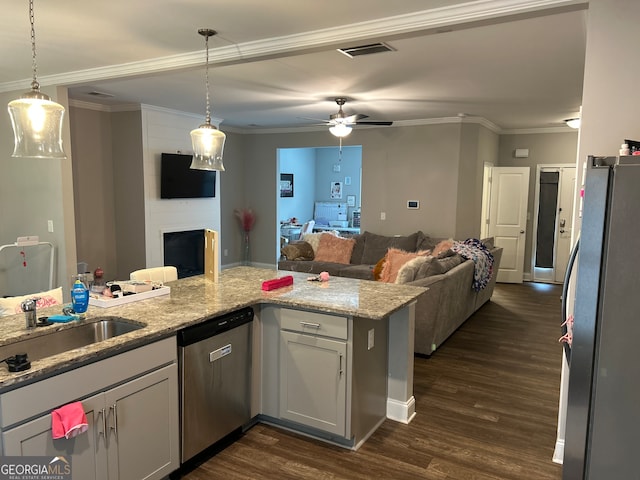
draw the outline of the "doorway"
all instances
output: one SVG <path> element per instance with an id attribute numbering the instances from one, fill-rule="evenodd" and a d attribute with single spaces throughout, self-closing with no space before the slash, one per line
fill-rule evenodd
<path id="1" fill-rule="evenodd" d="M 559 165 L 538 165 L 536 174 L 535 209 L 532 256 L 531 262 L 532 280 L 536 282 L 555 283 L 563 283 L 570 252 L 573 217 L 573 208 L 576 177 L 576 165 L 566 164 Z"/>

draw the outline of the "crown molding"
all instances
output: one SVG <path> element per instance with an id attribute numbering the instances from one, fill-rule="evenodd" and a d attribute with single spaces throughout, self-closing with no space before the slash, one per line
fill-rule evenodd
<path id="1" fill-rule="evenodd" d="M 269 56 L 283 55 L 321 47 L 338 46 L 343 43 L 374 38 L 390 37 L 454 26 L 487 21 L 500 18 L 558 9 L 581 9 L 588 5 L 588 0 L 480 0 L 471 2 L 438 8 L 375 20 L 340 26 L 292 35 L 272 38 L 216 48 L 209 50 L 209 61 L 210 65 L 237 62 L 244 62 Z M 120 64 L 38 77 L 41 86 L 52 85 L 72 85 L 78 83 L 127 77 L 195 67 L 204 65 L 204 50 Z M 31 83 L 29 78 L 0 84 L 0 92 L 21 90 Z"/>

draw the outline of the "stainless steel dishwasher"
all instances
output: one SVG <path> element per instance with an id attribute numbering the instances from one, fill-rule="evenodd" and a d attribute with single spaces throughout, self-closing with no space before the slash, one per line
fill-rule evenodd
<path id="1" fill-rule="evenodd" d="M 240 428 L 250 420 L 251 388 L 251 349 L 253 310 L 248 307 L 179 331 L 177 336 L 180 366 L 181 462 L 185 462 L 227 435 Z"/>

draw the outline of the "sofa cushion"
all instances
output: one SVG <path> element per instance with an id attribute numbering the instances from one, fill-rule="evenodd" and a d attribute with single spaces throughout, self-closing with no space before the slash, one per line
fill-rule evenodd
<path id="1" fill-rule="evenodd" d="M 422 231 L 417 231 L 416 247 L 416 251 L 421 250 L 433 250 L 438 243 L 438 239 L 433 238 L 428 235 L 423 233 Z"/>
<path id="2" fill-rule="evenodd" d="M 342 269 L 338 273 L 339 276 L 363 280 L 373 280 L 373 268 L 369 265 L 344 265 Z"/>
<path id="3" fill-rule="evenodd" d="M 389 248 L 394 248 L 410 252 L 416 252 L 416 241 L 418 236 L 417 232 L 407 236 L 386 236 L 374 234 L 367 231 L 362 235 L 365 236 L 363 253 L 361 263 L 364 264 L 374 265 L 384 256 Z"/>
<path id="4" fill-rule="evenodd" d="M 415 280 L 426 278 L 430 276 L 443 274 L 455 267 L 461 264 L 464 260 L 461 256 L 456 254 L 456 255 L 441 258 L 429 257 L 433 260 L 424 263 L 420 265 L 414 277 Z"/>
<path id="5" fill-rule="evenodd" d="M 386 255 L 384 265 L 380 277 L 380 281 L 390 283 L 395 283 L 398 273 L 403 265 L 409 261 L 419 256 L 427 256 L 430 251 L 410 252 L 394 248 L 389 248 Z"/>
<path id="6" fill-rule="evenodd" d="M 311 245 L 307 242 L 303 241 L 296 241 L 288 244 L 284 246 L 281 250 L 282 255 L 288 260 L 314 260 L 314 252 Z"/>
<path id="7" fill-rule="evenodd" d="M 362 258 L 364 250 L 365 237 L 364 234 L 357 234 L 352 237 L 355 241 L 354 247 L 352 253 L 350 263 L 355 265 L 362 264 Z"/>
<path id="8" fill-rule="evenodd" d="M 350 238 L 343 238 L 327 233 L 322 233 L 315 256 L 315 260 L 319 261 L 339 263 L 342 264 L 349 264 L 355 240 Z"/>

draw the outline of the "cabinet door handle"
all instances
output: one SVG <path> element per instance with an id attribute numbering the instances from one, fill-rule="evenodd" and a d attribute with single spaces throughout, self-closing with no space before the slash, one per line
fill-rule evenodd
<path id="1" fill-rule="evenodd" d="M 105 408 L 100 409 L 97 414 L 101 416 L 102 429 L 103 430 L 99 432 L 99 435 L 103 435 L 106 439 L 107 426 L 106 428 L 106 412 Z"/>
<path id="2" fill-rule="evenodd" d="M 343 361 L 343 355 L 341 354 L 339 354 L 339 376 L 341 377 L 343 374 L 343 365 L 342 367 Z"/>
<path id="3" fill-rule="evenodd" d="M 304 321 L 300 321 L 300 323 L 303 328 L 305 327 L 309 327 L 319 329 L 321 326 L 321 324 L 317 323 L 313 323 Z"/>
<path id="4" fill-rule="evenodd" d="M 114 404 L 110 407 L 110 409 L 113 413 L 112 418 L 113 416 L 113 421 L 111 427 L 110 425 L 110 429 L 114 431 L 115 436 L 117 437 L 117 406 L 118 405 Z"/>

